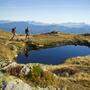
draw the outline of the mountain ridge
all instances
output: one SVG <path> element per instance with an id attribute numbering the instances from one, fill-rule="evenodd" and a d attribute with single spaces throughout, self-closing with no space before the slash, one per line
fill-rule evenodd
<path id="1" fill-rule="evenodd" d="M 70 22 L 66 23 L 56 24 L 52 23 L 52 24 L 45 23 L 32 21 L 13 21 L 5 20 L 7 21 L 3 20 L 0 20 L 0 28 L 5 30 L 6 31 L 11 31 L 11 28 L 16 27 L 17 27 L 17 33 L 24 33 L 24 29 L 28 26 L 30 30 L 31 28 L 32 33 L 35 34 L 41 33 L 45 33 L 53 31 L 59 31 L 67 33 L 81 34 L 84 33 L 90 33 L 90 25 L 85 23 L 76 23 L 72 22 L 74 23 Z"/>

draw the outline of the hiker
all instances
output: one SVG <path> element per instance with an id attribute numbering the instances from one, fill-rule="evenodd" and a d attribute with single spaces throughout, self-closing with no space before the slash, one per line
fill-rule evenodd
<path id="1" fill-rule="evenodd" d="M 29 40 L 29 33 L 28 26 L 25 30 L 26 38 L 25 36 L 26 40 L 28 38 Z"/>
<path id="2" fill-rule="evenodd" d="M 13 40 L 16 35 L 16 27 L 11 29 L 13 30 L 11 31 L 12 33 L 12 38 L 9 40 Z"/>

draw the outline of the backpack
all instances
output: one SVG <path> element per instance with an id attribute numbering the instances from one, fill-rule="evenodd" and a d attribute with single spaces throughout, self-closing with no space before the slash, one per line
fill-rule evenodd
<path id="1" fill-rule="evenodd" d="M 28 27 L 26 30 L 25 28 L 25 33 L 28 33 L 29 32 Z"/>
<path id="2" fill-rule="evenodd" d="M 15 33 L 16 31 L 14 27 L 12 30 L 12 33 Z"/>

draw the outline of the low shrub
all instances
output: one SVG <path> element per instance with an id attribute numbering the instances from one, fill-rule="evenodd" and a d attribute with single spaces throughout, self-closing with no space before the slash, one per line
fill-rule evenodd
<path id="1" fill-rule="evenodd" d="M 32 70 L 30 71 L 26 77 L 26 79 L 34 85 L 36 86 L 45 87 L 51 85 L 53 85 L 56 79 L 55 78 L 53 74 L 51 72 L 47 71 L 43 71 L 41 67 L 39 66 L 35 66 L 37 65 L 33 66 Z M 58 81 L 56 81 L 56 82 L 57 82 Z"/>
<path id="2" fill-rule="evenodd" d="M 31 70 L 26 77 L 31 80 L 34 81 L 36 79 L 41 77 L 43 73 L 43 71 L 41 67 L 38 65 L 34 65 L 36 66 L 33 66 Z"/>
<path id="3" fill-rule="evenodd" d="M 68 77 L 73 75 L 79 71 L 77 69 L 69 68 L 65 67 L 67 68 L 64 67 L 64 68 L 53 70 L 52 72 L 56 74 L 57 75 L 63 76 L 67 76 Z"/>

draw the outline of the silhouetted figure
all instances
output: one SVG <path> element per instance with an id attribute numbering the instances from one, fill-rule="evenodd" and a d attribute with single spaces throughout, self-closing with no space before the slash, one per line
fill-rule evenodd
<path id="1" fill-rule="evenodd" d="M 27 58 L 29 55 L 29 49 L 28 42 L 26 42 L 25 45 L 24 52 L 24 54 Z"/>
<path id="2" fill-rule="evenodd" d="M 29 55 L 29 50 L 30 49 L 26 48 L 24 50 L 24 54 L 27 58 Z"/>
<path id="3" fill-rule="evenodd" d="M 28 38 L 29 40 L 29 31 L 28 26 L 25 30 L 26 38 L 25 36 L 26 40 Z"/>
<path id="4" fill-rule="evenodd" d="M 11 31 L 12 33 L 12 38 L 9 40 L 13 40 L 16 35 L 16 27 L 11 29 L 13 30 Z"/>

